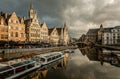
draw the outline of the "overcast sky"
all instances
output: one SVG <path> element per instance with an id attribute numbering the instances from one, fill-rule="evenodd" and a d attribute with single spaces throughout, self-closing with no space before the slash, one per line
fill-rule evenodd
<path id="1" fill-rule="evenodd" d="M 62 26 L 65 21 L 70 31 L 70 35 L 73 37 L 80 37 L 81 34 L 86 32 L 89 28 L 99 27 L 100 24 L 103 24 L 104 27 L 109 27 L 117 25 L 120 25 L 120 0 L 32 0 L 33 6 L 36 11 L 37 9 L 37 13 L 39 18 L 40 23 L 44 22 L 42 21 L 46 21 L 46 22 L 49 27 L 58 26 Z M 27 16 L 28 18 L 28 11 L 30 4 L 31 0 L 0 0 L 0 10 L 4 12 L 8 12 L 11 13 L 15 11 L 16 12 L 18 16 Z"/>

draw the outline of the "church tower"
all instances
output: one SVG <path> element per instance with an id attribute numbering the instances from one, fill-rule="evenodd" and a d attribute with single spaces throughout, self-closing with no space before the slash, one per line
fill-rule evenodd
<path id="1" fill-rule="evenodd" d="M 29 16 L 30 19 L 33 19 L 36 14 L 36 13 L 33 8 L 32 3 L 31 1 L 30 5 Z"/>

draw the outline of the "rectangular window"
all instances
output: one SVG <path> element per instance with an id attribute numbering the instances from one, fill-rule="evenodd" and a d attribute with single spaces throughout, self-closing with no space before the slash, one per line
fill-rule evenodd
<path id="1" fill-rule="evenodd" d="M 13 37 L 13 32 L 11 32 L 11 37 Z"/>
<path id="2" fill-rule="evenodd" d="M 2 33 L 1 35 L 1 39 L 4 39 L 4 35 Z"/>
<path id="3" fill-rule="evenodd" d="M 1 34 L 1 39 L 8 39 L 8 35 Z"/>
<path id="4" fill-rule="evenodd" d="M 5 35 L 5 39 L 8 39 L 8 35 Z"/>
<path id="5" fill-rule="evenodd" d="M 15 37 L 18 37 L 18 32 L 16 32 L 15 35 Z"/>

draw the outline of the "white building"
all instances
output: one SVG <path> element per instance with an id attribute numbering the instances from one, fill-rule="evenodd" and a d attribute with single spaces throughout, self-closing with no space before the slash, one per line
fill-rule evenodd
<path id="1" fill-rule="evenodd" d="M 112 28 L 104 28 L 103 39 L 102 41 L 103 45 L 120 45 L 120 26 L 116 26 Z"/>

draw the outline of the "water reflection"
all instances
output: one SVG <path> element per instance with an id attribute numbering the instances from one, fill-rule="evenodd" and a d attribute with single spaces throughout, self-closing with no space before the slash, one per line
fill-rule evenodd
<path id="1" fill-rule="evenodd" d="M 98 52 L 97 50 L 99 49 L 94 49 L 90 48 L 89 50 L 87 47 L 87 51 L 84 47 L 84 49 L 80 50 L 82 49 L 78 50 L 79 49 L 75 50 L 75 54 L 72 54 L 68 62 L 66 69 L 65 69 L 49 70 L 46 78 L 41 78 L 44 79 L 120 79 L 120 74 L 119 76 L 120 70 L 120 68 L 118 67 L 113 66 L 107 63 L 104 63 L 104 67 L 103 65 L 102 67 L 98 61 L 99 61 L 99 56 L 98 58 L 97 53 L 95 53 L 95 51 Z M 89 51 L 91 51 L 91 53 L 92 53 L 95 55 L 90 54 L 95 58 L 90 57 Z M 93 53 L 92 51 L 93 49 L 94 51 Z M 95 61 L 90 61 L 93 60 Z M 97 57 L 94 57 L 95 56 Z"/>
<path id="2" fill-rule="evenodd" d="M 87 47 L 83 47 L 85 48 L 79 48 L 82 54 L 87 56 L 89 59 L 89 60 L 96 61 L 100 61 L 100 62 L 102 66 L 104 62 L 110 63 L 110 64 L 115 66 L 120 67 L 120 55 L 119 51 L 105 50 L 106 49 L 97 48 L 93 47 L 95 48 Z"/>

